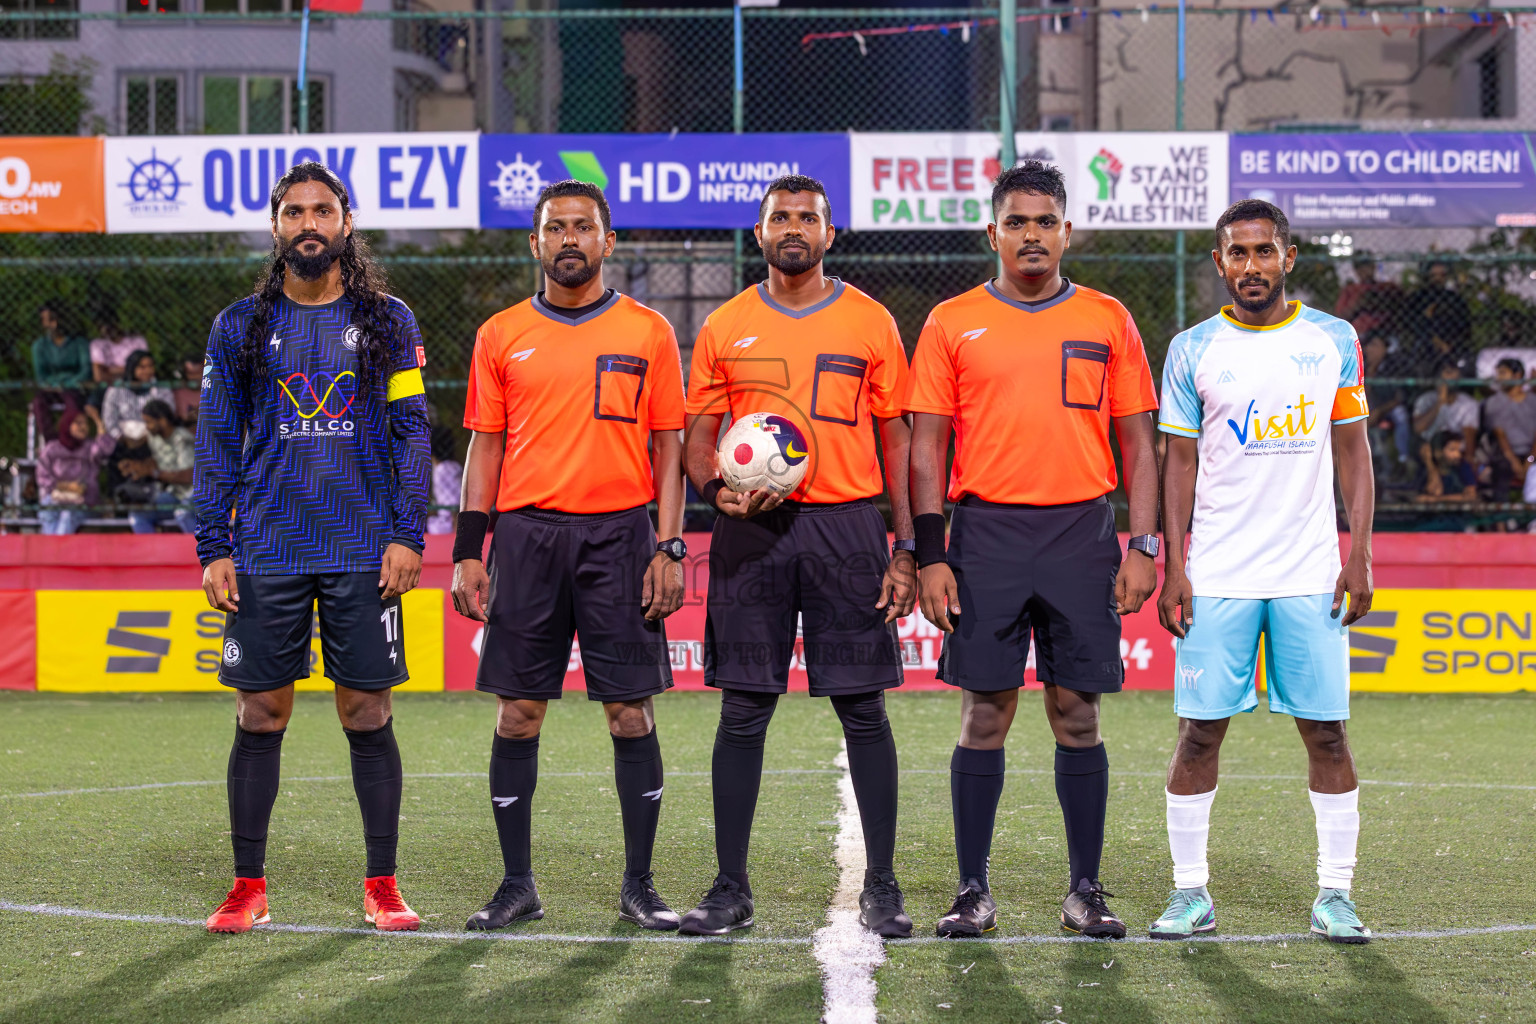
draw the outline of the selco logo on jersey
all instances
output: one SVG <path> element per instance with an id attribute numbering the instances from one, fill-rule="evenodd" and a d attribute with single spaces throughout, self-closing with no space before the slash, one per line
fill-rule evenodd
<path id="1" fill-rule="evenodd" d="M 355 372 L 347 371 L 334 375 L 323 372 L 310 376 L 299 370 L 278 380 L 279 389 L 287 400 L 279 406 L 278 434 L 283 439 L 352 437 L 355 431 L 355 423 L 350 414 L 355 395 Z"/>
<path id="2" fill-rule="evenodd" d="M 1294 404 L 1287 404 L 1283 413 L 1269 414 L 1259 409 L 1257 400 L 1250 400 L 1241 425 L 1229 417 L 1227 424 L 1245 454 L 1271 454 L 1314 450 L 1319 441 L 1310 436 L 1320 420 L 1315 410 L 1316 404 L 1301 393 Z"/>

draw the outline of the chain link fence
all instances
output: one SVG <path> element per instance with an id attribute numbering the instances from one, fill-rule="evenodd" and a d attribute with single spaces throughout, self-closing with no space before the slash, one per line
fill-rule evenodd
<path id="1" fill-rule="evenodd" d="M 298 16 L 290 0 L 117 0 L 118 10 L 78 12 L 75 0 L 0 0 L 0 135 L 346 132 L 480 129 L 487 132 L 998 131 L 1001 64 L 999 13 L 995 8 L 741 8 L 742 88 L 733 74 L 738 12 L 728 7 L 643 10 L 595 0 L 552 9 L 530 0 L 496 11 L 445 11 L 414 0 L 352 16 L 313 15 L 307 108 L 297 90 Z M 1037 7 L 1018 12 L 1018 88 L 1014 104 L 1018 130 L 1536 130 L 1536 13 L 1521 7 L 1237 7 L 1188 11 L 1183 82 L 1179 82 L 1179 21 L 1172 9 L 1151 4 Z M 1426 467 L 1414 402 L 1439 392 L 1442 364 L 1455 361 L 1457 377 L 1445 387 L 1482 397 L 1480 351 L 1536 348 L 1536 229 L 1370 229 L 1303 236 L 1293 288 L 1312 305 L 1348 316 L 1368 339 L 1374 401 L 1385 410 L 1373 432 L 1381 473 L 1383 527 L 1520 528 L 1531 519 L 1512 479 L 1491 470 L 1503 455 L 1478 434 L 1476 500 L 1420 502 L 1440 464 Z M 37 415 L 57 416 L 59 400 L 34 401 L 42 306 L 56 310 L 63 333 L 88 339 L 142 338 L 163 380 L 200 357 L 213 316 L 251 286 L 269 241 L 247 235 L 0 235 L 0 452 L 12 470 L 5 516 L 30 529 L 38 498 L 29 467 L 47 438 Z M 476 327 L 491 314 L 531 295 L 539 280 L 520 231 L 369 232 L 397 294 L 414 308 L 424 332 L 442 458 L 462 452 L 462 384 Z M 1116 295 L 1134 313 L 1158 372 L 1168 339 L 1226 301 L 1201 234 L 1148 231 L 1077 232 L 1065 267 L 1073 279 Z M 766 272 L 749 232 L 627 230 L 621 225 L 612 283 L 666 313 L 685 347 L 714 306 Z M 843 231 L 827 267 L 889 306 L 910 349 L 930 308 L 995 272 L 981 232 Z M 101 401 L 108 379 L 79 385 L 80 401 Z"/>

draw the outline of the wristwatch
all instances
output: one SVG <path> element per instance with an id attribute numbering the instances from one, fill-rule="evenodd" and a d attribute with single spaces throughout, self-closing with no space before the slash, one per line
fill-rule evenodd
<path id="1" fill-rule="evenodd" d="M 916 547 L 916 543 L 915 539 L 907 539 L 903 540 L 896 540 L 892 545 L 892 549 L 891 553 L 893 558 L 899 552 L 906 552 L 915 556 Z"/>
<path id="2" fill-rule="evenodd" d="M 673 538 L 657 544 L 657 552 L 667 555 L 674 562 L 681 562 L 687 556 L 687 545 L 681 538 Z"/>
<path id="3" fill-rule="evenodd" d="M 1151 558 L 1156 558 L 1160 550 L 1160 538 L 1154 534 L 1146 534 L 1131 538 L 1128 544 L 1128 550 L 1139 551 Z"/>

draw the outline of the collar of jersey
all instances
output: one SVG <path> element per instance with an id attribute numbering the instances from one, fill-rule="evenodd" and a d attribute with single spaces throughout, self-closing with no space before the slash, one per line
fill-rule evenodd
<path id="1" fill-rule="evenodd" d="M 1026 312 L 1037 313 L 1054 307 L 1070 299 L 1076 293 L 1076 285 L 1063 275 L 1064 287 L 1055 295 L 1049 299 L 1031 303 L 1012 299 L 1000 292 L 990 278 L 985 284 L 985 289 L 991 296 L 1013 308 Z"/>
<path id="2" fill-rule="evenodd" d="M 550 311 L 546 306 L 545 300 L 537 293 L 530 299 L 532 307 L 543 316 L 559 324 L 571 326 L 581 325 L 592 320 L 612 308 L 620 299 L 623 295 L 615 288 L 608 300 L 597 308 L 588 313 L 576 318 L 565 317 Z"/>
<path id="3" fill-rule="evenodd" d="M 317 304 L 308 304 L 296 302 L 284 293 L 281 298 L 290 308 L 301 313 L 308 313 L 321 312 L 333 309 L 348 301 L 348 297 L 345 293 L 329 302 Z"/>
<path id="4" fill-rule="evenodd" d="M 1228 305 L 1221 308 L 1221 315 L 1228 325 L 1247 331 L 1275 331 L 1288 326 L 1298 318 L 1301 311 L 1302 305 L 1299 300 L 1293 300 L 1289 303 L 1293 308 L 1291 313 L 1281 322 L 1271 325 L 1252 325 L 1241 322 L 1232 315 L 1233 305 Z"/>
<path id="5" fill-rule="evenodd" d="M 805 318 L 829 306 L 840 298 L 846 286 L 842 280 L 836 277 L 828 276 L 834 285 L 832 294 L 827 298 L 804 309 L 796 310 L 783 306 L 771 297 L 765 282 L 761 282 L 756 286 L 760 299 L 773 310 L 795 319 Z"/>

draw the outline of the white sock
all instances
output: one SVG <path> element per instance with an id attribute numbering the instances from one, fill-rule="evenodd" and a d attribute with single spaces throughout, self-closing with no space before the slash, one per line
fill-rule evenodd
<path id="1" fill-rule="evenodd" d="M 1350 889 L 1356 860 L 1359 829 L 1358 788 L 1347 793 L 1325 794 L 1309 790 L 1309 795 L 1315 812 L 1319 851 L 1317 865 L 1318 883 L 1320 888 Z"/>
<path id="2" fill-rule="evenodd" d="M 1179 795 L 1166 791 L 1166 817 L 1170 848 L 1174 864 L 1174 883 L 1176 888 L 1185 889 L 1206 886 L 1209 878 L 1207 847 L 1211 809 L 1216 792 L 1215 788 L 1205 794 Z"/>

